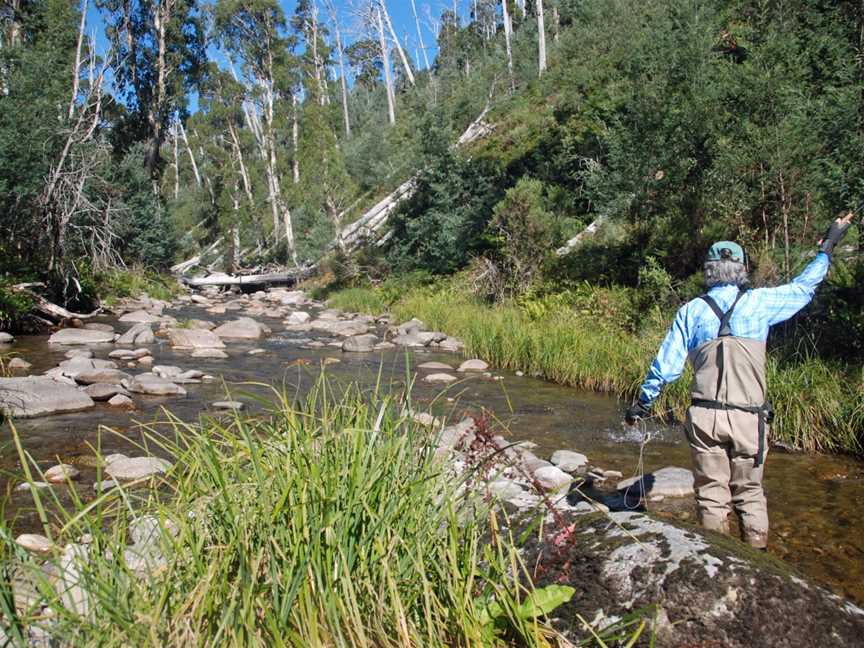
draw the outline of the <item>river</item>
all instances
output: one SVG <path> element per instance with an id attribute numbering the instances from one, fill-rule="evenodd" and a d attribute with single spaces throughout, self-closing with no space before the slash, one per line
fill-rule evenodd
<path id="1" fill-rule="evenodd" d="M 253 396 L 268 396 L 268 388 L 247 383 L 269 383 L 302 393 L 318 376 L 325 358 L 336 358 L 340 362 L 327 365 L 326 371 L 336 382 L 357 382 L 363 389 L 373 389 L 379 378 L 387 388 L 402 390 L 415 376 L 414 365 L 432 360 L 458 365 L 454 354 L 398 350 L 364 354 L 345 353 L 335 348 L 312 350 L 300 348 L 310 338 L 331 341 L 329 337 L 311 332 L 285 332 L 279 321 L 258 317 L 275 331 L 263 341 L 228 343 L 228 360 L 191 358 L 187 352 L 173 350 L 163 338 L 150 347 L 156 364 L 194 368 L 221 377 L 224 381 L 185 386 L 189 394 L 185 398 L 134 397 L 139 408 L 131 413 L 115 410 L 103 403 L 85 412 L 18 421 L 16 425 L 25 448 L 44 470 L 59 461 L 76 464 L 83 473 L 76 491 L 83 497 L 93 497 L 93 447 L 100 447 L 102 453 L 129 452 L 141 437 L 138 425 L 164 419 L 163 406 L 183 420 L 193 420 L 213 401 L 225 399 L 227 389 L 234 399 L 245 401 L 252 412 L 263 407 Z M 817 456 L 771 451 L 767 463 L 765 482 L 772 524 L 769 550 L 842 596 L 864 605 L 864 471 L 863 462 L 845 456 Z M 533 378 L 495 371 L 498 380 L 479 376 L 465 378 L 445 389 L 416 380 L 412 392 L 416 411 L 428 409 L 455 422 L 466 413 L 491 412 L 501 433 L 510 439 L 536 442 L 535 454 L 547 458 L 554 450 L 567 449 L 585 453 L 593 466 L 633 476 L 639 453 L 638 435 L 621 424 L 622 407 L 614 398 L 568 388 Z M 21 473 L 7 423 L 0 430 L 0 487 L 10 495 L 5 514 L 17 531 L 37 527 L 31 494 L 11 491 Z M 689 467 L 689 452 L 680 430 L 655 426 L 644 454 L 646 472 L 671 465 Z M 21 336 L 10 350 L 34 364 L 28 372 L 35 375 L 58 365 L 68 348 L 47 345 L 47 336 Z M 647 504 L 650 512 L 694 523 L 696 510 L 691 497 Z M 233 319 L 238 314 L 212 315 L 193 305 L 169 312 L 178 319 L 201 318 L 217 322 Z M 62 485 L 54 488 L 63 504 L 71 500 Z M 109 316 L 100 320 L 123 329 L 127 328 Z M 106 357 L 112 346 L 96 350 L 96 357 Z M 253 347 L 267 350 L 263 355 L 248 355 Z"/>

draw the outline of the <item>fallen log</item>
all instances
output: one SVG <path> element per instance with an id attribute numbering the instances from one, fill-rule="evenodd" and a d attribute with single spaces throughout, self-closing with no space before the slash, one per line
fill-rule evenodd
<path id="1" fill-rule="evenodd" d="M 36 282 L 16 284 L 12 286 L 12 292 L 26 295 L 32 302 L 34 310 L 42 314 L 55 323 L 64 320 L 69 320 L 73 319 L 86 320 L 94 317 L 102 313 L 101 307 L 88 314 L 76 313 L 68 310 L 47 300 L 37 293 L 32 290 L 32 288 L 44 287 L 44 283 Z"/>
<path id="2" fill-rule="evenodd" d="M 181 279 L 183 283 L 192 288 L 198 288 L 211 286 L 218 287 L 237 286 L 246 287 L 263 286 L 275 284 L 292 284 L 311 275 L 315 267 L 307 267 L 282 272 L 248 275 L 233 275 L 225 273 L 215 273 L 203 277 L 185 278 Z"/>

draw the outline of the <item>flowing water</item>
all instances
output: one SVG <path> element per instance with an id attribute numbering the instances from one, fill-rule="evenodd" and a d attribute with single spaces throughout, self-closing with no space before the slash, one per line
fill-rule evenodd
<path id="1" fill-rule="evenodd" d="M 195 368 L 223 378 L 224 382 L 185 385 L 189 394 L 184 398 L 134 397 L 139 408 L 133 413 L 117 411 L 103 403 L 85 412 L 18 421 L 16 425 L 24 447 L 44 469 L 60 460 L 78 465 L 82 472 L 78 493 L 92 496 L 94 447 L 104 453 L 143 454 L 132 445 L 142 439 L 136 424 L 164 419 L 163 406 L 183 420 L 193 420 L 214 400 L 224 400 L 227 390 L 233 398 L 246 401 L 251 411 L 262 406 L 252 396 L 268 396 L 268 387 L 248 383 L 270 383 L 300 392 L 316 378 L 326 357 L 340 360 L 326 367 L 327 374 L 340 382 L 357 382 L 362 388 L 373 389 L 378 382 L 400 391 L 415 378 L 414 365 L 433 360 L 457 364 L 456 356 L 438 353 L 395 351 L 365 354 L 344 353 L 337 349 L 303 350 L 304 339 L 320 337 L 314 333 L 280 333 L 279 320 L 258 319 L 270 323 L 275 333 L 263 341 L 228 343 L 229 360 L 192 359 L 187 352 L 175 351 L 163 340 L 151 347 L 156 364 Z M 770 550 L 839 594 L 864 604 L 864 469 L 864 462 L 841 456 L 817 456 L 772 452 L 768 458 L 765 481 L 772 524 Z M 505 437 L 536 442 L 535 454 L 545 458 L 558 448 L 585 452 L 593 466 L 633 476 L 639 454 L 639 435 L 621 424 L 621 407 L 616 399 L 499 371 L 500 381 L 480 376 L 467 377 L 445 389 L 416 380 L 412 392 L 415 411 L 429 410 L 455 421 L 466 413 L 491 412 Z M 37 526 L 30 493 L 11 492 L 21 473 L 7 423 L 0 430 L 0 488 L 9 495 L 6 513 L 18 531 Z M 689 467 L 689 451 L 679 430 L 666 427 L 650 427 L 654 437 L 645 450 L 645 471 L 671 466 Z M 67 347 L 50 347 L 45 336 L 23 336 L 16 341 L 13 351 L 33 364 L 30 374 L 38 374 L 62 362 Z M 651 512 L 693 523 L 696 511 L 691 497 L 647 504 Z M 200 309 L 189 307 L 171 313 L 180 319 L 198 317 L 219 322 L 237 315 L 211 316 Z M 61 501 L 70 501 L 64 486 L 57 486 Z M 95 357 L 106 357 L 111 348 L 95 349 Z M 266 349 L 266 354 L 251 356 L 247 352 L 254 348 Z"/>

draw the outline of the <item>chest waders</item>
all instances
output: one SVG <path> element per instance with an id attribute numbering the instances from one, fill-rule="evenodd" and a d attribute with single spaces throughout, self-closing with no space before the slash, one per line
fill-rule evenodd
<path id="1" fill-rule="evenodd" d="M 764 460 L 766 443 L 766 426 L 772 422 L 773 414 L 770 404 L 766 401 L 766 347 L 765 342 L 732 335 L 730 321 L 736 305 L 744 293 L 740 292 L 731 306 L 725 313 L 710 295 L 701 296 L 719 319 L 720 325 L 716 338 L 705 343 L 689 354 L 694 370 L 694 378 L 691 387 L 691 406 L 704 409 L 755 414 L 757 418 L 758 449 L 754 458 L 754 466 L 759 467 Z"/>

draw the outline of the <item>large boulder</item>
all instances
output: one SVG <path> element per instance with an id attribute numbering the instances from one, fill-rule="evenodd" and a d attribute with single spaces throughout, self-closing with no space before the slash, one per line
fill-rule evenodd
<path id="1" fill-rule="evenodd" d="M 94 406 L 94 401 L 87 395 L 73 386 L 64 384 L 45 377 L 27 377 L 23 378 L 0 378 L 0 408 L 7 415 L 20 418 L 28 418 L 60 413 L 84 410 Z"/>
<path id="2" fill-rule="evenodd" d="M 271 329 L 251 318 L 246 317 L 242 317 L 235 320 L 225 323 L 218 327 L 213 331 L 219 338 L 234 339 L 258 339 L 270 333 Z"/>
<path id="3" fill-rule="evenodd" d="M 135 325 L 117 339 L 117 343 L 125 345 L 142 344 L 151 344 L 156 341 L 149 323 L 140 323 Z"/>
<path id="4" fill-rule="evenodd" d="M 864 611 L 797 576 L 787 564 L 728 538 L 667 522 L 636 512 L 612 513 L 586 513 L 565 520 L 565 529 L 551 529 L 541 538 L 533 533 L 524 547 L 524 558 L 540 575 L 537 585 L 572 584 L 576 591 L 571 601 L 555 610 L 556 628 L 575 642 L 590 638 L 582 619 L 591 619 L 602 626 L 641 610 L 655 625 L 656 645 L 671 648 L 719 646 L 726 648 L 772 648 L 804 646 L 831 646 L 837 648 L 860 646 L 864 630 Z"/>
<path id="5" fill-rule="evenodd" d="M 82 345 L 112 343 L 114 342 L 114 333 L 106 331 L 93 330 L 89 329 L 73 329 L 63 329 L 51 335 L 48 341 L 52 344 L 65 345 Z"/>
<path id="6" fill-rule="evenodd" d="M 168 329 L 167 334 L 172 346 L 176 348 L 193 349 L 203 349 L 224 348 L 224 344 L 218 335 L 211 331 L 202 329 Z"/>

